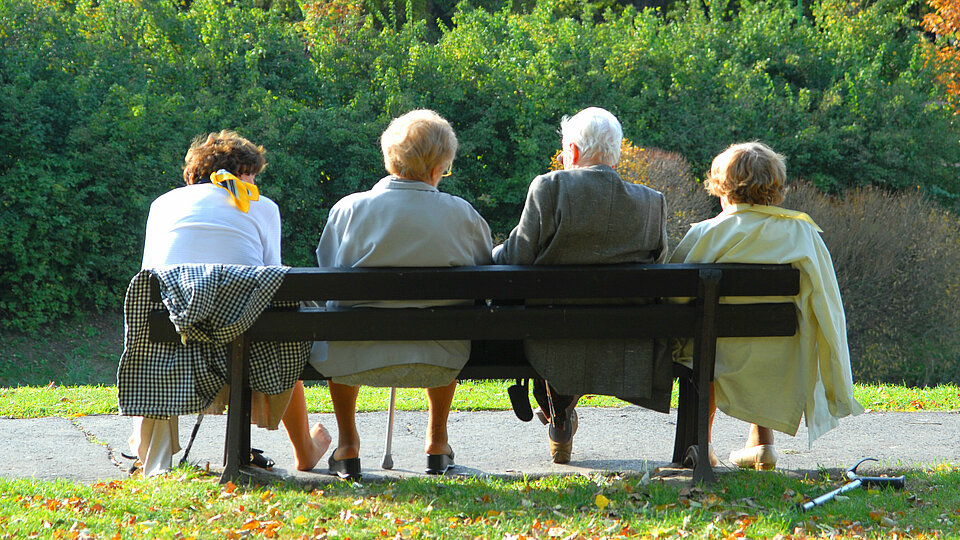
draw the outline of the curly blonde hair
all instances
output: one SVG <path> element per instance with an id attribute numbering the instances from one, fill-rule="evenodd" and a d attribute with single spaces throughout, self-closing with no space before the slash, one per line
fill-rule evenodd
<path id="1" fill-rule="evenodd" d="M 393 119 L 381 136 L 381 146 L 386 170 L 396 176 L 414 180 L 427 181 L 432 170 L 438 166 L 446 170 L 451 166 L 458 146 L 456 135 L 448 122 L 434 111 L 422 109 L 412 111 Z"/>
<path id="2" fill-rule="evenodd" d="M 757 142 L 733 144 L 713 160 L 710 173 L 705 182 L 707 192 L 736 204 L 744 203 L 766 205 L 777 205 L 783 201 L 786 193 L 786 171 L 785 158 L 763 143 Z"/>
<path id="3" fill-rule="evenodd" d="M 194 139 L 184 159 L 183 179 L 187 185 L 209 182 L 211 174 L 221 169 L 225 169 L 237 176 L 248 174 L 259 174 L 266 165 L 264 147 L 255 144 L 231 130 L 221 130 L 223 131 L 210 133 L 206 136 L 199 136 Z"/>

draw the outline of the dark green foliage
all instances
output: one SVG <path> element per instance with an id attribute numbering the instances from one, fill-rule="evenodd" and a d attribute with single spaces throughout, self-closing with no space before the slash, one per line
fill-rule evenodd
<path id="1" fill-rule="evenodd" d="M 416 107 L 434 108 L 453 123 L 461 142 L 454 174 L 441 188 L 467 198 L 502 235 L 517 221 L 529 179 L 546 170 L 559 145 L 558 120 L 588 105 L 604 106 L 620 116 L 629 140 L 686 156 L 696 176 L 729 143 L 760 138 L 788 156 L 791 175 L 808 179 L 829 192 L 869 184 L 895 189 L 916 186 L 952 205 L 960 192 L 954 164 L 960 163 L 960 133 L 921 60 L 922 45 L 902 7 L 883 0 L 863 9 L 835 0 L 814 4 L 811 17 L 798 16 L 795 3 L 776 0 L 702 9 L 700 1 L 669 16 L 627 7 L 600 13 L 587 3 L 576 19 L 560 16 L 580 4 L 486 0 L 454 10 L 449 2 L 398 2 L 239 0 L 76 1 L 0 0 L 0 228 L 0 316 L 4 327 L 23 330 L 93 309 L 118 308 L 126 284 L 139 264 L 147 206 L 159 194 L 180 185 L 181 160 L 192 138 L 213 130 L 233 129 L 267 147 L 269 165 L 259 180 L 263 193 L 279 203 L 284 222 L 284 262 L 308 266 L 328 209 L 342 196 L 369 187 L 384 174 L 377 138 L 390 118 Z M 451 15 L 424 22 L 418 14 L 440 10 Z"/>

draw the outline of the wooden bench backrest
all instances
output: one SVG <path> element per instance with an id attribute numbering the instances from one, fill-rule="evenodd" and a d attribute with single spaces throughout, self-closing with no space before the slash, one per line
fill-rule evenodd
<path id="1" fill-rule="evenodd" d="M 519 306 L 517 300 L 702 297 L 701 274 L 708 269 L 722 272 L 718 288 L 718 296 L 793 296 L 799 292 L 799 272 L 788 265 L 716 265 L 495 266 L 448 268 L 291 268 L 273 299 L 280 301 L 333 300 L 355 301 L 374 300 L 424 300 L 457 299 L 477 301 L 496 299 L 495 304 L 429 308 L 404 308 L 402 316 L 397 309 L 365 309 L 267 310 L 247 333 L 252 340 L 374 340 L 582 338 L 651 337 L 692 337 L 697 319 L 696 304 L 661 303 L 638 305 L 586 305 L 568 304 Z M 717 335 L 721 337 L 794 335 L 796 327 L 795 309 L 791 303 L 766 303 L 762 304 L 726 304 L 718 307 Z M 177 340 L 162 311 L 151 318 L 151 338 L 157 341 Z M 159 287 L 154 279 L 154 298 L 159 299 Z"/>

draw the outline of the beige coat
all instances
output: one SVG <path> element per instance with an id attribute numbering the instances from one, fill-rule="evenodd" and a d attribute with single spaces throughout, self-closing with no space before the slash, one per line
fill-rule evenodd
<path id="1" fill-rule="evenodd" d="M 827 431 L 838 425 L 837 418 L 862 413 L 864 409 L 854 400 L 844 312 L 831 257 L 819 234 L 820 230 L 806 214 L 773 206 L 740 204 L 729 207 L 716 217 L 693 225 L 671 258 L 672 263 L 790 263 L 801 271 L 800 292 L 794 299 L 798 309 L 799 327 L 796 336 L 761 338 L 722 338 L 718 340 L 716 355 L 715 388 L 717 407 L 731 416 L 792 435 L 796 433 L 801 416 L 805 416 L 810 443 Z M 737 299 L 741 302 L 754 302 L 758 299 Z M 677 361 L 689 362 L 681 353 Z"/>
<path id="2" fill-rule="evenodd" d="M 468 202 L 425 183 L 389 176 L 379 181 L 371 190 L 346 196 L 331 209 L 316 252 L 318 265 L 324 267 L 445 267 L 490 264 L 492 242 L 488 224 Z M 470 341 L 316 342 L 309 362 L 316 370 L 338 382 L 360 383 L 377 386 L 438 386 L 451 382 L 466 362 L 470 353 Z M 433 366 L 440 370 L 429 370 L 388 369 L 365 379 L 339 379 L 345 376 L 401 365 Z M 410 303 L 390 302 L 348 303 L 368 307 L 409 307 Z M 445 300 L 413 305 L 421 307 L 451 304 Z M 439 378 L 425 376 L 426 372 L 441 373 Z"/>

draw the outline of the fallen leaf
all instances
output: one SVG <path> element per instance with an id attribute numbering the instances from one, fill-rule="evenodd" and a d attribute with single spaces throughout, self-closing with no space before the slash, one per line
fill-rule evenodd
<path id="1" fill-rule="evenodd" d="M 594 503 L 600 510 L 604 510 L 610 503 L 610 500 L 602 494 L 598 494 L 595 499 Z"/>

